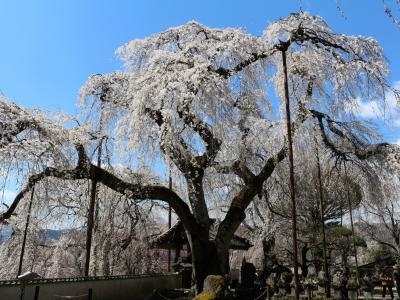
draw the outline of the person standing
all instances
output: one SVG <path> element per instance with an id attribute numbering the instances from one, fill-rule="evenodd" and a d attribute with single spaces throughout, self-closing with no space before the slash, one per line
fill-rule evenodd
<path id="1" fill-rule="evenodd" d="M 347 287 L 348 279 L 346 272 L 347 274 L 348 272 L 342 270 L 340 274 L 341 293 L 341 298 L 344 300 L 348 300 L 348 291 Z"/>
<path id="2" fill-rule="evenodd" d="M 393 289 L 392 291 L 393 283 L 393 278 L 391 270 L 389 268 L 385 268 L 387 269 L 384 269 L 380 276 L 380 279 L 382 287 L 382 296 L 385 300 L 386 290 L 389 290 L 389 292 L 392 300 L 393 298 L 394 300 Z"/>

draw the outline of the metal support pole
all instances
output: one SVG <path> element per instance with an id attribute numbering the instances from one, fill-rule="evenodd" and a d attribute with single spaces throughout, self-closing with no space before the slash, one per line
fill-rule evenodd
<path id="1" fill-rule="evenodd" d="M 298 300 L 299 298 L 299 287 L 298 264 L 298 257 L 297 234 L 296 206 L 295 193 L 294 168 L 293 157 L 293 151 L 292 130 L 291 125 L 290 104 L 288 82 L 287 66 L 286 57 L 286 48 L 281 50 L 282 55 L 282 59 L 284 75 L 285 102 L 286 109 L 287 137 L 288 145 L 289 167 L 290 187 L 291 205 L 292 227 L 293 251 L 294 270 L 295 290 L 295 299 Z"/>

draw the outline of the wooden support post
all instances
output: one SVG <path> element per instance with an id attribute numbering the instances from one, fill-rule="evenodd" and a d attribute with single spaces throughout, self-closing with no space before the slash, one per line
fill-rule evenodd
<path id="1" fill-rule="evenodd" d="M 24 300 L 25 298 L 25 297 L 26 281 L 21 281 L 20 284 L 20 300 Z"/>
<path id="2" fill-rule="evenodd" d="M 30 221 L 30 217 L 31 213 L 33 199 L 34 195 L 34 191 L 35 187 L 33 186 L 31 191 L 31 195 L 29 204 L 28 209 L 28 213 L 27 215 L 25 227 L 21 250 L 19 264 L 17 276 L 21 275 L 23 263 L 23 259 L 26 245 L 27 233 Z"/>
<path id="3" fill-rule="evenodd" d="M 39 298 L 40 286 L 35 286 L 35 289 L 34 300 L 39 300 Z"/>
<path id="4" fill-rule="evenodd" d="M 323 191 L 321 174 L 321 170 L 319 154 L 317 141 L 315 138 L 315 145 L 316 153 L 318 178 L 319 192 L 319 202 L 320 210 L 321 228 L 323 248 L 324 271 L 325 272 L 326 280 L 325 290 L 327 299 L 328 298 L 330 298 L 330 281 L 329 268 L 327 258 L 327 248 L 326 244 L 325 225 L 324 213 L 325 209 L 324 204 L 324 198 Z"/>
<path id="5" fill-rule="evenodd" d="M 348 205 L 349 209 L 350 219 L 352 234 L 352 238 L 354 250 L 355 263 L 356 267 L 356 274 L 357 284 L 361 283 L 360 282 L 359 277 L 358 263 L 358 259 L 356 241 L 354 226 L 353 219 L 353 215 L 351 202 L 350 189 L 350 185 L 349 187 L 350 182 L 348 177 L 346 163 L 344 165 L 346 184 L 346 189 Z"/>
<path id="6" fill-rule="evenodd" d="M 94 212 L 97 193 L 97 182 L 96 178 L 92 178 L 91 182 L 90 199 L 88 214 L 87 228 L 85 248 L 86 248 L 85 267 L 84 272 L 84 276 L 89 276 L 90 258 L 92 241 L 94 222 Z M 99 129 L 100 139 L 98 146 L 97 157 L 97 168 L 101 168 L 102 147 L 103 137 L 101 136 L 102 130 L 103 114 L 103 110 L 101 110 Z"/>
<path id="7" fill-rule="evenodd" d="M 170 229 L 172 226 L 172 209 L 170 204 L 169 203 L 168 214 L 168 228 Z M 168 272 L 171 272 L 171 247 L 169 247 L 168 250 Z M 169 188 L 172 192 L 172 183 L 171 170 L 169 170 Z"/>
<path id="8" fill-rule="evenodd" d="M 85 245 L 86 251 L 85 263 L 84 276 L 89 276 L 90 258 L 91 247 L 92 241 L 93 230 L 94 220 L 94 210 L 96 195 L 96 190 L 97 182 L 93 179 L 91 183 L 90 200 L 88 214 L 87 228 L 86 241 Z"/>
<path id="9" fill-rule="evenodd" d="M 92 300 L 93 298 L 93 289 L 91 288 L 89 288 L 88 293 L 88 300 Z"/>

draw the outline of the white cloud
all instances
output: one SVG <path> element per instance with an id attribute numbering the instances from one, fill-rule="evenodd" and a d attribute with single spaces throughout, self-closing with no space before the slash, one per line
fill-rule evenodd
<path id="1" fill-rule="evenodd" d="M 382 107 L 375 102 L 371 101 L 370 102 L 362 101 L 361 99 L 357 99 L 357 103 L 358 107 L 355 111 L 355 114 L 363 118 L 371 119 L 380 118 L 384 119 L 389 122 L 392 126 L 396 127 L 400 127 L 400 105 L 397 101 L 393 93 L 386 93 L 386 99 L 384 107 Z M 393 85 L 394 89 L 400 90 L 400 81 L 396 81 Z"/>
<path id="2" fill-rule="evenodd" d="M 375 118 L 376 116 L 380 114 L 380 110 L 376 102 L 366 102 L 362 101 L 359 99 L 357 99 L 358 107 L 356 114 L 357 115 L 364 118 Z"/>

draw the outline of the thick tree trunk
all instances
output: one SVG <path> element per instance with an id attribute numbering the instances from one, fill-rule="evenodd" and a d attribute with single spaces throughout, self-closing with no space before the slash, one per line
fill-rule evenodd
<path id="1" fill-rule="evenodd" d="M 191 178 L 187 178 L 188 192 L 189 203 L 190 202 L 194 217 L 197 223 L 196 229 L 189 230 L 186 227 L 186 233 L 189 243 L 192 259 L 192 285 L 195 287 L 196 293 L 200 293 L 203 289 L 203 285 L 205 278 L 209 275 L 220 275 L 224 274 L 225 268 L 225 264 L 220 262 L 225 260 L 228 256 L 228 251 L 222 252 L 217 250 L 216 241 L 209 241 L 209 234 L 211 222 L 210 221 L 206 204 L 202 183 L 204 171 L 201 169 L 193 169 Z"/>
<path id="2" fill-rule="evenodd" d="M 305 243 L 303 247 L 301 249 L 301 266 L 302 276 L 306 277 L 308 274 L 308 267 L 307 262 L 308 262 L 307 258 L 307 254 L 309 250 L 307 243 Z"/>
<path id="3" fill-rule="evenodd" d="M 208 230 L 210 225 L 208 211 L 206 204 L 202 183 L 203 177 L 203 170 L 199 169 L 195 172 L 199 173 L 194 178 L 187 179 L 188 193 L 189 202 L 190 202 L 194 217 L 199 224 L 206 230 Z"/>
<path id="4" fill-rule="evenodd" d="M 205 278 L 209 275 L 222 275 L 227 274 L 229 270 L 228 255 L 228 250 L 222 251 L 221 247 L 217 248 L 215 241 L 210 241 L 207 235 L 189 237 L 190 248 L 192 257 L 192 265 L 193 269 L 192 274 L 192 283 L 195 287 L 196 293 L 200 293 L 203 289 L 203 283 Z M 227 247 L 223 247 L 224 250 Z"/>

